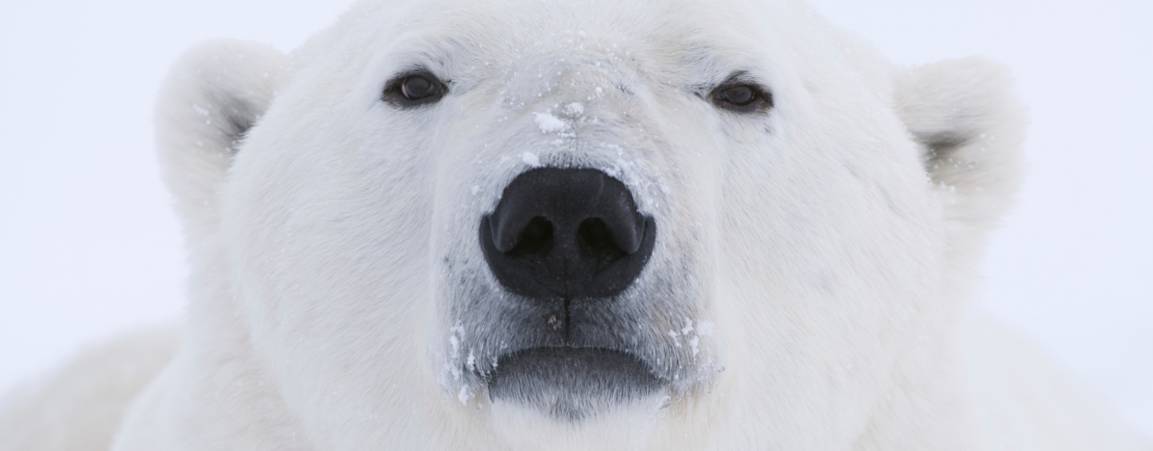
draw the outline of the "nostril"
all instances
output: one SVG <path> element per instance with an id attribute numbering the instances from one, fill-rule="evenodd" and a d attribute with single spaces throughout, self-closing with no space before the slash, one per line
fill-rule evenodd
<path id="1" fill-rule="evenodd" d="M 617 243 L 610 229 L 602 218 L 590 218 L 583 221 L 578 228 L 577 239 L 582 250 L 597 261 L 600 266 L 613 262 L 627 255 Z"/>
<path id="2" fill-rule="evenodd" d="M 539 168 L 517 175 L 504 190 L 500 200 L 491 213 L 481 218 L 478 241 L 492 275 L 509 292 L 534 299 L 575 301 L 615 296 L 629 287 L 641 274 L 654 250 L 656 239 L 656 221 L 639 212 L 631 193 L 624 183 L 598 170 L 584 169 Z"/>
<path id="3" fill-rule="evenodd" d="M 553 243 L 554 227 L 552 223 L 545 218 L 540 216 L 532 218 L 529 222 L 521 231 L 518 236 L 515 246 L 505 254 L 513 257 L 544 256 L 551 250 Z"/>

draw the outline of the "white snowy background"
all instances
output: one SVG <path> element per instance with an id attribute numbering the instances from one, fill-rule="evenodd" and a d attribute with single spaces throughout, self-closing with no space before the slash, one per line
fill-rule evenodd
<path id="1" fill-rule="evenodd" d="M 150 111 L 156 89 L 171 60 L 196 40 L 223 36 L 265 41 L 287 50 L 330 21 L 349 1 L 119 0 L 0 0 L 0 388 L 55 365 L 81 345 L 135 326 L 171 320 L 180 313 L 185 270 L 177 226 L 158 176 L 151 140 Z M 1153 33 L 1153 2 L 1143 0 L 818 0 L 815 4 L 836 22 L 870 39 L 897 62 L 910 64 L 973 54 L 985 54 L 1013 66 L 1024 98 L 1032 109 L 1033 125 L 1028 149 L 1029 176 L 1017 208 L 996 235 L 985 263 L 982 304 L 1033 338 L 1139 426 L 1153 435 Z"/>

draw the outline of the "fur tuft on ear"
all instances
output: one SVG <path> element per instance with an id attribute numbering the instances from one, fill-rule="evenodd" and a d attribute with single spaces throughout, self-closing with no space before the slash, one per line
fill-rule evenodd
<path id="1" fill-rule="evenodd" d="M 259 44 L 224 40 L 205 43 L 190 50 L 175 64 L 162 88 L 156 110 L 156 137 L 166 181 L 175 198 L 176 206 L 190 237 L 200 236 L 214 229 L 217 223 L 218 195 L 239 144 L 267 109 L 288 66 L 288 58 L 279 51 Z"/>
<path id="2" fill-rule="evenodd" d="M 964 229 L 984 229 L 999 219 L 1010 204 L 1020 182 L 1020 162 L 1026 120 L 1023 111 L 1011 93 L 1012 83 L 1007 70 L 999 65 L 978 58 L 965 58 L 916 67 L 899 75 L 895 91 L 897 111 L 913 135 L 923 146 L 926 169 L 947 204 L 946 213 L 955 226 Z"/>

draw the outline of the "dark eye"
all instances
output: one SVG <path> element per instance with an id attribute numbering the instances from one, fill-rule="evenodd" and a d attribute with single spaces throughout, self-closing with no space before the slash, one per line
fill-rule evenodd
<path id="1" fill-rule="evenodd" d="M 759 86 L 751 83 L 730 81 L 723 84 L 714 89 L 710 95 L 710 100 L 718 107 L 731 111 L 741 113 L 750 113 L 766 111 L 773 106 L 772 96 Z"/>
<path id="2" fill-rule="evenodd" d="M 405 74 L 397 77 L 387 83 L 383 95 L 383 100 L 403 108 L 419 106 L 437 102 L 447 94 L 447 86 L 434 75 L 427 71 L 422 70 Z"/>

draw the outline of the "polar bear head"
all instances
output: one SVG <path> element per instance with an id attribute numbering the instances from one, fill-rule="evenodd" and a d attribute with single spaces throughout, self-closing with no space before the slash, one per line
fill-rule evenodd
<path id="1" fill-rule="evenodd" d="M 895 68 L 862 44 L 827 24 L 798 2 L 782 0 L 670 1 L 655 2 L 498 0 L 493 2 L 366 0 L 290 56 L 251 43 L 215 42 L 193 51 L 178 65 L 160 104 L 160 142 L 168 176 L 191 244 L 195 273 L 192 336 L 235 333 L 236 340 L 202 340 L 204 346 L 233 346 L 251 354 L 307 438 L 320 449 L 470 449 L 554 446 L 636 448 L 681 445 L 829 449 L 857 441 L 907 398 L 944 396 L 927 383 L 944 364 L 951 320 L 959 309 L 981 233 L 1001 212 L 1013 186 L 1020 125 L 1000 69 L 977 60 L 951 61 L 914 69 Z"/>

